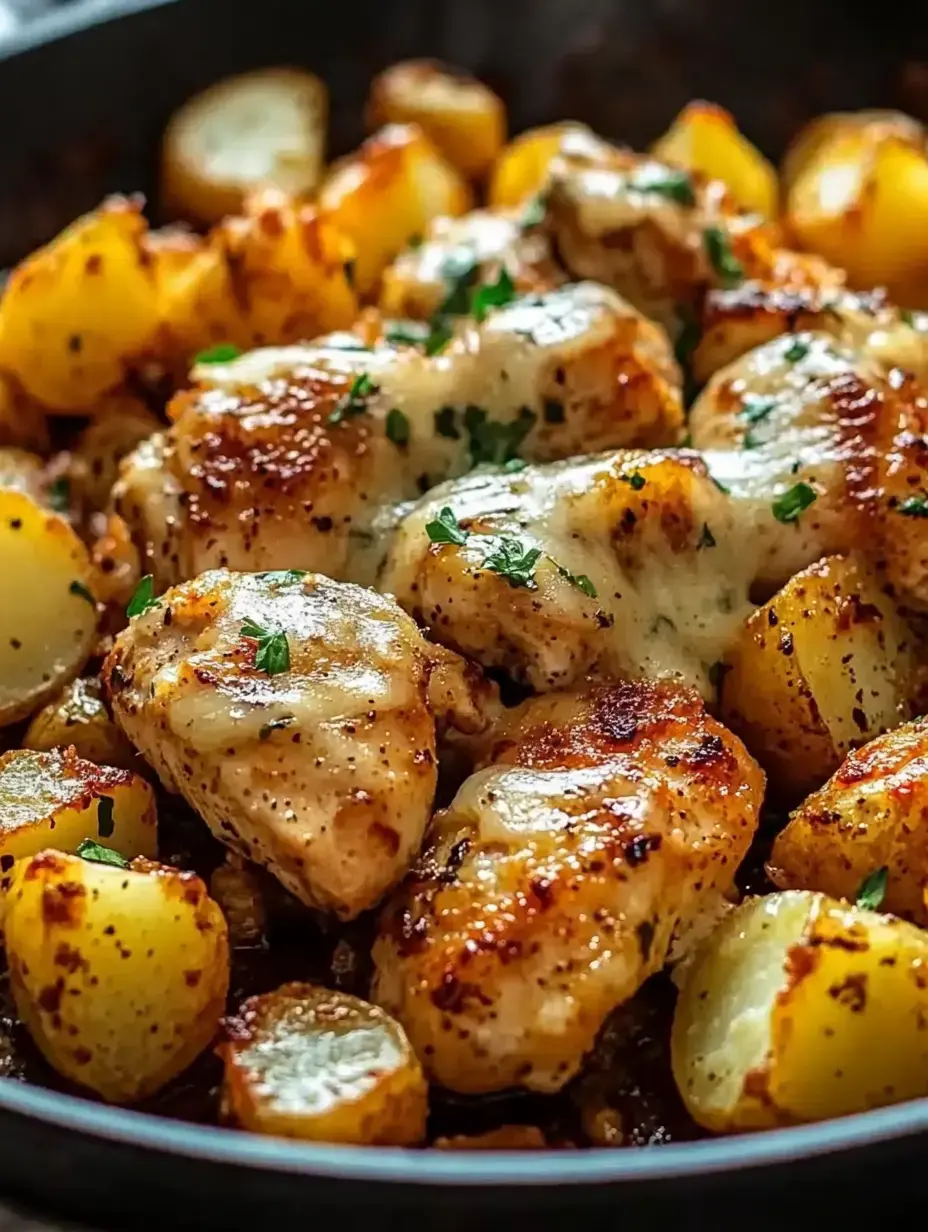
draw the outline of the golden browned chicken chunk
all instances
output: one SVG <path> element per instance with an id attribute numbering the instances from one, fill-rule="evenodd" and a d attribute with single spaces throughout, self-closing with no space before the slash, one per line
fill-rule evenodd
<path id="1" fill-rule="evenodd" d="M 645 979 L 687 948 L 713 922 L 754 833 L 763 790 L 763 774 L 737 739 L 706 714 L 696 693 L 649 684 L 609 685 L 529 701 L 509 713 L 486 745 L 480 768 L 464 784 L 448 809 L 436 815 L 422 859 L 386 909 L 375 949 L 374 998 L 400 1020 L 432 1080 L 457 1091 L 484 1092 L 519 1085 L 542 1091 L 558 1090 L 576 1072 L 609 1011 L 632 995 Z"/>
<path id="2" fill-rule="evenodd" d="M 172 428 L 147 440 L 124 463 L 114 494 L 114 507 L 131 529 L 146 571 L 154 575 L 158 589 L 217 566 L 255 570 L 291 567 L 318 569 L 333 577 L 369 581 L 371 548 L 377 551 L 378 511 L 481 463 L 508 464 L 521 455 L 544 459 L 620 444 L 656 445 L 675 441 L 683 424 L 678 372 L 667 337 L 607 288 L 585 283 L 514 301 L 491 312 L 481 322 L 465 321 L 444 352 L 426 357 L 416 346 L 383 344 L 368 350 L 352 335 L 336 335 L 310 346 L 259 350 L 227 362 L 201 364 L 195 371 L 198 387 L 177 397 L 171 406 Z"/>
<path id="3" fill-rule="evenodd" d="M 269 869 L 301 900 L 349 918 L 372 906 L 403 873 L 418 848 L 431 812 L 436 782 L 436 727 L 442 721 L 478 730 L 484 721 L 477 703 L 490 692 L 456 657 L 429 644 L 389 597 L 296 571 L 248 575 L 216 570 L 170 591 L 134 618 L 118 639 L 103 668 L 116 719 L 169 787 L 182 793 L 226 846 Z"/>

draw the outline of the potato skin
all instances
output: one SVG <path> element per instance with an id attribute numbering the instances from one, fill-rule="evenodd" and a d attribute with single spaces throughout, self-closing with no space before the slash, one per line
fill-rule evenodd
<path id="1" fill-rule="evenodd" d="M 689 1112 L 699 1124 L 718 1133 L 820 1120 L 882 1106 L 928 1094 L 928 934 L 896 918 L 848 906 L 822 895 L 795 891 L 747 900 L 711 935 L 684 974 L 672 1030 L 671 1053 L 674 1077 Z"/>
<path id="2" fill-rule="evenodd" d="M 195 874 L 137 859 L 129 869 L 92 862 L 50 849 L 16 865 L 5 920 L 5 942 L 17 1011 L 41 1051 L 58 1072 L 114 1103 L 129 1103 L 151 1094 L 188 1066 L 213 1039 L 224 1007 L 229 975 L 226 925 L 221 913 Z"/>
<path id="3" fill-rule="evenodd" d="M 224 1061 L 223 1105 L 226 1113 L 239 1125 L 254 1132 L 308 1140 L 367 1145 L 413 1146 L 424 1139 L 428 1089 L 422 1070 L 400 1025 L 381 1009 L 355 997 L 308 984 L 292 983 L 245 1002 L 236 1017 L 225 1020 L 226 1038 L 217 1050 Z"/>
<path id="4" fill-rule="evenodd" d="M 369 130 L 389 124 L 417 123 L 445 158 L 468 179 L 480 179 L 486 174 L 502 148 L 506 132 L 506 113 L 503 101 L 483 83 L 463 70 L 431 60 L 409 60 L 394 64 L 372 80 L 367 106 L 366 119 Z"/>
<path id="5" fill-rule="evenodd" d="M 773 790 L 794 796 L 818 786 L 833 772 L 850 749 L 910 717 L 920 682 L 913 638 L 901 616 L 873 578 L 852 558 L 830 556 L 796 575 L 770 601 L 750 615 L 734 645 L 726 655 L 721 694 L 722 720 L 740 735 L 768 771 Z"/>
<path id="6" fill-rule="evenodd" d="M 143 771 L 146 764 L 110 716 L 103 701 L 101 684 L 97 677 L 79 677 L 67 685 L 40 710 L 33 717 L 22 739 L 22 748 L 43 752 L 73 747 L 79 757 L 99 765 L 115 767 L 130 771 Z M 132 854 L 155 855 L 152 850 Z"/>
<path id="7" fill-rule="evenodd" d="M 928 874 L 928 719 L 919 719 L 888 732 L 850 754 L 832 778 L 792 813 L 788 824 L 776 838 L 767 867 L 770 878 L 779 888 L 820 890 L 831 895 L 853 900 L 864 879 L 876 868 L 889 869 L 883 908 L 923 926 L 928 925 L 928 910 L 924 897 Z"/>
<path id="8" fill-rule="evenodd" d="M 502 150 L 497 158 L 488 189 L 488 204 L 494 208 L 514 208 L 523 205 L 546 186 L 555 160 L 568 147 L 593 150 L 601 144 L 593 132 L 585 125 L 574 122 L 562 122 L 527 130 L 511 140 Z"/>

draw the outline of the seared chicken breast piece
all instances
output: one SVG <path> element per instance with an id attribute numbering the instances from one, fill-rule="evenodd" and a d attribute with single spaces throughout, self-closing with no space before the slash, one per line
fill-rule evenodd
<path id="1" fill-rule="evenodd" d="M 114 492 L 114 508 L 130 528 L 142 560 L 142 573 L 153 573 L 158 590 L 216 566 L 255 571 L 289 567 L 322 570 L 331 577 L 370 581 L 381 530 L 379 511 L 481 463 L 503 464 L 518 456 L 548 459 L 619 444 L 657 445 L 676 441 L 683 423 L 679 372 L 666 335 L 606 288 L 585 282 L 519 300 L 492 312 L 481 323 L 465 322 L 443 354 L 427 357 L 413 346 L 378 345 L 369 350 L 351 335 L 336 335 L 312 345 L 257 350 L 227 363 L 202 364 L 194 372 L 198 387 L 177 396 L 171 405 L 172 428 L 147 440 L 124 462 Z"/>
<path id="2" fill-rule="evenodd" d="M 696 693 L 647 683 L 597 686 L 527 701 L 509 713 L 487 742 L 480 767 L 462 786 L 449 808 L 436 815 L 420 862 L 385 908 L 375 949 L 374 999 L 400 1020 L 432 1080 L 452 1090 L 477 1093 L 517 1086 L 555 1092 L 575 1074 L 608 1013 L 714 923 L 755 830 L 763 792 L 763 774 L 736 737 L 707 715 Z"/>
<path id="3" fill-rule="evenodd" d="M 436 781 L 436 738 L 441 724 L 478 731 L 484 722 L 481 703 L 491 701 L 491 687 L 455 656 L 427 643 L 414 624 L 388 596 L 296 571 L 243 575 L 219 569 L 169 591 L 121 632 L 103 670 L 116 720 L 170 789 L 180 792 L 226 846 L 269 870 L 302 901 L 349 918 L 374 905 L 403 874 L 418 849 L 432 810 Z"/>

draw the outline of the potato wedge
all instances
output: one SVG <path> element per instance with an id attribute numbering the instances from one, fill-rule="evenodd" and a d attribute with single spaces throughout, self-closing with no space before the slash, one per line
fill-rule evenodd
<path id="1" fill-rule="evenodd" d="M 485 176 L 502 148 L 506 133 L 506 113 L 503 101 L 486 85 L 465 71 L 430 60 L 408 60 L 393 65 L 372 80 L 367 106 L 366 119 L 369 131 L 388 124 L 417 123 L 440 152 L 461 174 L 470 179 L 479 179 Z"/>
<path id="2" fill-rule="evenodd" d="M 736 203 L 744 210 L 761 213 L 765 218 L 776 218 L 778 211 L 779 189 L 776 170 L 752 143 L 740 132 L 732 115 L 720 106 L 705 101 L 693 101 L 683 108 L 667 131 L 652 147 L 652 152 L 659 160 L 678 165 L 709 178 L 722 181 L 730 191 Z"/>
<path id="3" fill-rule="evenodd" d="M 214 1038 L 225 1002 L 230 972 L 225 920 L 196 875 L 144 860 L 113 866 L 50 849 L 16 865 L 9 894 L 4 929 L 11 985 L 18 1013 L 41 1051 L 58 1072 L 114 1103 L 132 1102 L 153 1093 L 188 1066 Z"/>
<path id="4" fill-rule="evenodd" d="M 742 738 L 770 775 L 771 789 L 786 795 L 796 795 L 819 786 L 837 768 L 848 751 L 910 717 L 920 683 L 913 638 L 901 616 L 873 578 L 852 558 L 829 557 L 801 572 L 749 618 L 727 657 L 721 692 L 721 717 Z"/>
<path id="5" fill-rule="evenodd" d="M 218 1050 L 224 1061 L 223 1108 L 238 1125 L 255 1132 L 310 1140 L 355 1144 L 414 1145 L 424 1139 L 427 1108 L 427 1086 L 423 1072 L 400 1025 L 383 1010 L 352 996 L 309 984 L 290 983 L 273 992 L 246 1000 L 236 1017 L 225 1021 L 226 1038 Z"/>
<path id="6" fill-rule="evenodd" d="M 524 204 L 547 185 L 553 163 L 567 143 L 590 144 L 591 148 L 599 141 L 587 126 L 576 122 L 563 122 L 527 130 L 510 141 L 502 150 L 495 164 L 488 190 L 488 204 L 494 208 L 513 208 Z"/>
<path id="7" fill-rule="evenodd" d="M 88 510 L 102 510 L 107 507 L 112 487 L 117 478 L 120 460 L 141 441 L 163 427 L 141 399 L 128 394 L 119 393 L 105 396 L 94 409 L 94 417 L 75 443 L 70 469 L 72 495 L 78 503 Z"/>
<path id="8" fill-rule="evenodd" d="M 34 716 L 22 739 L 23 749 L 45 752 L 73 747 L 78 757 L 102 766 L 115 767 L 129 771 L 141 771 L 145 765 L 141 757 L 110 716 L 102 699 L 101 683 L 97 677 L 79 677 L 71 682 Z M 110 843 L 124 854 L 155 856 L 154 846 L 126 852 L 120 843 Z M 62 846 L 56 835 L 56 845 Z"/>
<path id="9" fill-rule="evenodd" d="M 0 607 L 0 724 L 14 723 L 39 707 L 79 673 L 92 651 L 97 625 L 94 572 L 86 547 L 64 519 L 41 508 L 32 498 L 21 492 L 0 489 L 0 569 L 9 582 L 4 602 Z"/>
<path id="10" fill-rule="evenodd" d="M 671 1056 L 675 1081 L 691 1116 L 707 1129 L 725 1132 L 820 1120 L 928 1095 L 928 934 L 901 920 L 843 904 L 816 893 L 793 891 L 747 900 L 712 934 L 684 973 L 672 1029 Z"/>
<path id="11" fill-rule="evenodd" d="M 56 414 L 90 414 L 104 393 L 122 384 L 128 368 L 138 361 L 153 343 L 158 321 L 155 281 L 141 241 L 146 229 L 139 201 L 112 197 L 19 264 L 11 273 L 0 302 L 0 367 L 15 377 L 27 394 Z"/>
<path id="12" fill-rule="evenodd" d="M 352 241 L 356 250 L 355 284 L 362 297 L 374 292 L 383 270 L 414 237 L 423 235 L 430 220 L 442 215 L 461 215 L 473 205 L 471 192 L 460 173 L 445 160 L 418 125 L 388 125 L 369 138 L 357 151 L 333 164 L 320 190 L 319 205 L 323 215 Z"/>
<path id="13" fill-rule="evenodd" d="M 831 895 L 853 900 L 865 878 L 875 869 L 887 868 L 887 880 L 883 908 L 926 926 L 928 917 L 924 896 L 928 880 L 928 828 L 924 825 L 928 810 L 928 719 L 919 719 L 884 734 L 848 756 L 834 776 L 792 813 L 788 823 L 775 840 L 767 867 L 770 878 L 779 888 L 820 890 Z"/>
<path id="14" fill-rule="evenodd" d="M 171 118 L 162 141 L 161 186 L 164 210 L 175 217 L 210 225 L 231 214 L 240 213 L 247 195 L 266 184 L 274 185 L 293 197 L 305 197 L 315 189 L 321 177 L 327 136 L 328 96 L 324 83 L 312 73 L 298 68 L 277 67 L 261 69 L 224 79 L 189 100 Z"/>

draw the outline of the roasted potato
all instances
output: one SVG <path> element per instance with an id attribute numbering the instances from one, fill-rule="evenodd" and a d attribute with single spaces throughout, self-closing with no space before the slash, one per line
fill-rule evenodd
<path id="1" fill-rule="evenodd" d="M 353 279 L 362 297 L 374 291 L 383 270 L 412 239 L 423 234 L 429 222 L 440 215 L 463 215 L 473 204 L 471 192 L 459 172 L 448 164 L 418 125 L 392 125 L 382 128 L 352 154 L 336 162 L 329 171 L 320 190 L 319 205 L 324 217 L 352 241 L 357 252 Z"/>
<path id="2" fill-rule="evenodd" d="M 920 683 L 913 638 L 903 619 L 872 577 L 853 558 L 829 557 L 801 572 L 747 620 L 726 659 L 721 692 L 721 715 L 726 724 L 739 734 L 768 771 L 772 786 L 789 796 L 817 787 L 835 770 L 849 750 L 910 717 Z"/>
<path id="3" fill-rule="evenodd" d="M 0 489 L 0 567 L 8 582 L 4 604 L 0 605 L 0 724 L 14 723 L 39 707 L 79 673 L 92 651 L 97 625 L 94 571 L 86 548 L 65 519 L 40 507 L 32 498 L 22 492 Z"/>
<path id="4" fill-rule="evenodd" d="M 111 197 L 96 210 L 75 222 L 47 246 L 33 253 L 12 271 L 0 302 L 0 368 L 12 374 L 29 396 L 56 414 L 91 414 L 104 394 L 122 384 L 128 370 L 141 361 L 154 342 L 159 319 L 155 280 L 142 241 L 146 228 L 139 201 Z"/>
<path id="5" fill-rule="evenodd" d="M 218 1049 L 224 1061 L 223 1108 L 236 1124 L 252 1131 L 286 1137 L 352 1144 L 413 1145 L 424 1139 L 427 1108 L 427 1085 L 421 1068 L 400 1025 L 384 1011 L 353 996 L 306 984 L 292 983 L 245 1002 L 236 1017 L 225 1021 L 225 1040 Z"/>
<path id="6" fill-rule="evenodd" d="M 847 133 L 864 132 L 869 143 L 877 143 L 887 137 L 893 136 L 915 144 L 925 139 L 924 126 L 917 120 L 903 112 L 884 109 L 865 109 L 853 112 L 837 112 L 825 113 L 808 122 L 791 141 L 781 162 L 781 176 L 784 187 L 789 190 L 798 177 L 827 144 Z"/>
<path id="7" fill-rule="evenodd" d="M 42 752 L 73 747 L 79 757 L 98 764 L 133 771 L 140 771 L 146 764 L 111 718 L 103 702 L 100 681 L 95 677 L 78 677 L 67 685 L 33 717 L 22 739 L 23 748 Z M 143 849 L 129 853 L 154 856 L 154 849 Z"/>
<path id="8" fill-rule="evenodd" d="M 76 501 L 92 511 L 107 508 L 111 489 L 117 478 L 120 460 L 141 441 L 155 432 L 162 426 L 154 415 L 139 398 L 123 393 L 106 395 L 95 408 L 94 417 L 78 438 L 73 451 L 70 468 L 71 494 Z"/>
<path id="9" fill-rule="evenodd" d="M 839 903 L 821 894 L 795 891 L 747 900 L 710 936 L 685 972 L 673 1022 L 671 1054 L 674 1077 L 691 1117 L 709 1130 L 727 1132 L 824 1119 L 928 1095 L 928 933 L 893 917 Z"/>
<path id="10" fill-rule="evenodd" d="M 778 211 L 779 186 L 775 169 L 753 144 L 740 132 L 734 119 L 724 108 L 708 102 L 695 101 L 688 104 L 678 115 L 668 130 L 651 148 L 655 157 L 724 183 L 737 204 L 745 210 L 758 212 L 767 218 L 775 218 Z"/>
<path id="11" fill-rule="evenodd" d="M 804 801 L 775 840 L 768 865 L 770 879 L 780 888 L 820 890 L 833 896 L 852 899 L 868 875 L 875 869 L 887 869 L 884 908 L 926 926 L 928 915 L 924 897 L 928 873 L 928 720 L 920 719 L 882 735 L 851 754 L 825 786 Z"/>
<path id="12" fill-rule="evenodd" d="M 506 111 L 502 100 L 484 84 L 465 71 L 430 60 L 410 60 L 395 64 L 373 79 L 367 105 L 367 125 L 372 130 L 388 124 L 416 123 L 444 156 L 461 174 L 470 179 L 483 178 L 498 156 L 506 136 Z"/>
<path id="13" fill-rule="evenodd" d="M 214 1038 L 225 1003 L 230 971 L 225 920 L 196 875 L 142 859 L 129 864 L 107 849 L 94 846 L 85 858 L 51 849 L 16 864 L 9 893 L 3 933 L 17 1011 L 41 1051 L 58 1072 L 114 1103 L 130 1103 L 154 1092 L 189 1065 Z"/>
<path id="14" fill-rule="evenodd" d="M 11 377 L 0 373 L 0 447 L 13 447 L 47 454 L 51 448 L 48 424 L 44 409 L 22 391 Z"/>
<path id="15" fill-rule="evenodd" d="M 563 122 L 527 130 L 512 140 L 503 148 L 495 164 L 488 190 L 488 204 L 495 208 L 513 208 L 524 204 L 546 186 L 554 162 L 567 145 L 595 148 L 599 140 L 587 126 L 576 122 Z"/>
<path id="16" fill-rule="evenodd" d="M 214 870 L 210 878 L 210 893 L 219 905 L 227 922 L 230 942 L 234 946 L 256 946 L 265 944 L 266 908 L 261 880 L 257 869 L 232 852 L 227 852 L 224 862 Z"/>
<path id="17" fill-rule="evenodd" d="M 315 189 L 321 176 L 327 136 L 328 97 L 325 85 L 313 74 L 302 69 L 278 67 L 258 70 L 224 79 L 192 98 L 172 116 L 162 142 L 161 188 L 164 207 L 171 215 L 211 225 L 228 215 L 240 213 L 247 195 L 268 183 L 295 197 L 305 197 Z"/>

